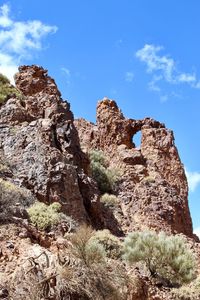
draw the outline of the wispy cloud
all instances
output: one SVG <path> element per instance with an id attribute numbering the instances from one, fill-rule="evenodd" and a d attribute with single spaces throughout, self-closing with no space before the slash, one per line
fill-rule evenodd
<path id="1" fill-rule="evenodd" d="M 115 43 L 116 44 L 114 44 L 116 48 L 120 48 L 122 46 L 123 42 L 123 40 L 122 39 L 118 39 Z"/>
<path id="2" fill-rule="evenodd" d="M 184 83 L 188 85 L 193 88 L 200 88 L 200 81 L 195 73 L 190 73 L 182 72 L 177 68 L 177 64 L 175 60 L 171 57 L 167 55 L 163 55 L 159 53 L 165 49 L 161 46 L 157 46 L 150 44 L 146 44 L 144 47 L 136 52 L 136 56 L 138 59 L 146 64 L 147 70 L 146 68 L 147 73 L 153 74 L 152 79 L 149 84 L 150 89 L 159 93 L 161 90 L 158 83 L 163 80 L 164 81 L 171 84 L 180 84 Z"/>
<path id="3" fill-rule="evenodd" d="M 149 83 L 148 85 L 150 90 L 157 92 L 160 92 L 161 90 L 162 89 L 158 86 L 157 82 L 159 82 L 162 78 L 162 76 L 158 76 L 154 75 L 152 79 Z"/>
<path id="4" fill-rule="evenodd" d="M 194 229 L 194 233 L 200 238 L 200 227 L 198 227 Z"/>
<path id="5" fill-rule="evenodd" d="M 198 172 L 191 172 L 186 169 L 185 170 L 186 176 L 188 181 L 189 189 L 192 192 L 194 192 L 196 189 L 200 184 L 200 173 Z"/>
<path id="6" fill-rule="evenodd" d="M 13 82 L 13 74 L 17 71 L 17 67 L 24 59 L 28 59 L 32 56 L 33 50 L 42 50 L 42 39 L 50 33 L 54 33 L 58 30 L 56 26 L 50 26 L 45 24 L 38 20 L 26 21 L 17 21 L 13 20 L 10 16 L 10 8 L 6 3 L 0 7 L 0 72 L 4 74 Z"/>
<path id="7" fill-rule="evenodd" d="M 125 75 L 125 81 L 130 82 L 132 82 L 134 78 L 134 73 L 130 71 L 128 72 L 126 72 Z"/>
<path id="8" fill-rule="evenodd" d="M 67 84 L 69 87 L 70 84 L 71 72 L 68 68 L 64 67 L 62 67 L 61 70 L 65 73 L 67 80 Z"/>

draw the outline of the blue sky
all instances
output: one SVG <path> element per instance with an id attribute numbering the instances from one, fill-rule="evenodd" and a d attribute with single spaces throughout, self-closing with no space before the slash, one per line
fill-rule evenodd
<path id="1" fill-rule="evenodd" d="M 200 141 L 199 137 L 200 125 L 199 121 L 200 103 L 200 61 L 199 57 L 200 49 L 200 0 L 162 0 L 100 0 L 71 0 L 43 1 L 11 0 L 7 2 L 0 0 L 0 72 L 4 73 L 11 79 L 19 64 L 38 64 L 49 70 L 49 74 L 54 77 L 64 98 L 70 102 L 75 117 L 83 117 L 91 121 L 95 121 L 96 102 L 106 96 L 116 100 L 125 116 L 137 119 L 150 116 L 166 124 L 166 126 L 174 131 L 175 139 L 182 161 L 186 168 L 190 189 L 189 200 L 194 228 L 200 232 L 200 162 L 199 157 Z"/>

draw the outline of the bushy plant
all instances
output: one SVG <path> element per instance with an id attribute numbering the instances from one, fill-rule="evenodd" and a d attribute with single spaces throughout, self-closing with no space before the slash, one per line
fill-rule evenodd
<path id="1" fill-rule="evenodd" d="M 68 246 L 61 249 L 56 255 L 52 255 L 49 251 L 41 250 L 40 255 L 34 256 L 29 260 L 24 260 L 8 283 L 9 294 L 12 299 L 25 299 L 35 300 L 44 299 L 62 299 L 103 300 L 127 300 L 129 284 L 125 267 L 123 263 L 116 261 L 113 265 L 113 261 L 106 259 L 106 256 L 102 261 L 102 256 L 97 255 L 99 253 L 99 245 L 90 239 L 94 235 L 95 231 L 90 227 L 83 225 L 73 234 L 71 239 L 67 241 Z M 86 247 L 90 254 L 90 263 L 85 263 L 84 260 L 88 252 L 81 250 Z M 41 255 L 45 256 L 47 264 L 45 262 Z M 20 290 L 17 288 L 20 286 Z M 34 267 L 36 264 L 37 268 Z M 83 251 L 84 255 L 82 256 Z"/>
<path id="2" fill-rule="evenodd" d="M 197 277 L 196 280 L 192 281 L 190 284 L 182 286 L 183 287 L 177 288 L 172 289 L 171 294 L 174 300 L 195 300 L 200 299 L 200 277 Z"/>
<path id="3" fill-rule="evenodd" d="M 18 97 L 21 95 L 19 91 L 12 85 L 10 83 L 9 79 L 5 76 L 1 74 L 0 75 L 0 104 L 4 102 L 8 97 L 14 95 Z"/>
<path id="4" fill-rule="evenodd" d="M 104 300 L 102 299 L 118 300 L 127 299 L 127 290 L 128 282 L 125 267 L 116 261 L 114 265 L 110 260 L 107 260 L 104 245 L 100 243 L 98 239 L 95 238 L 96 232 L 91 227 L 84 224 L 80 226 L 70 239 L 71 246 L 68 250 L 67 254 L 67 258 L 64 260 L 69 262 L 59 268 L 59 273 L 58 280 L 60 280 L 59 287 L 59 292 L 63 295 L 71 299 L 95 299 Z"/>
<path id="5" fill-rule="evenodd" d="M 31 206 L 29 205 L 33 203 L 34 199 L 34 198 L 31 193 L 31 192 L 23 188 L 19 187 L 12 182 L 0 178 L 0 222 L 5 222 L 11 218 L 13 216 L 24 216 L 25 213 L 26 215 L 25 207 Z M 0 167 L 1 169 L 1 164 Z"/>
<path id="6" fill-rule="evenodd" d="M 132 264 L 133 263 L 141 261 L 144 262 L 149 271 L 152 276 L 165 280 L 166 284 L 182 284 L 186 282 L 190 282 L 195 276 L 195 258 L 192 252 L 188 247 L 182 237 L 177 235 L 175 236 L 168 236 L 162 232 L 158 234 L 154 232 L 135 232 L 128 235 L 124 242 L 124 253 L 123 258 Z"/>
<path id="7" fill-rule="evenodd" d="M 94 233 L 93 229 L 85 224 L 82 224 L 72 236 L 70 240 L 72 244 L 72 252 L 78 259 L 82 260 L 85 265 L 90 266 L 99 263 L 103 263 L 106 255 L 104 247 L 94 239 L 92 241 L 92 235 L 93 237 Z"/>
<path id="8" fill-rule="evenodd" d="M 95 180 L 97 183 L 99 189 L 101 193 L 111 192 L 111 186 L 107 175 L 107 171 L 106 168 L 99 163 L 97 162 L 92 162 L 91 160 L 91 166 L 92 176 Z"/>
<path id="9" fill-rule="evenodd" d="M 49 206 L 43 203 L 39 202 L 35 202 L 31 207 L 27 209 L 30 219 L 33 225 L 37 227 L 38 229 L 43 230 L 44 230 L 53 226 L 54 225 L 59 223 L 60 219 L 59 210 L 61 209 L 61 205 L 58 203 L 53 203 L 50 205 Z"/>
<path id="10" fill-rule="evenodd" d="M 94 150 L 93 150 L 89 153 L 90 159 L 90 164 L 91 168 L 92 176 L 96 181 L 99 189 L 102 193 L 107 193 L 112 192 L 119 177 L 118 171 L 115 169 L 110 169 L 108 168 L 108 164 L 102 151 Z"/>
<path id="11" fill-rule="evenodd" d="M 91 268 L 86 265 L 82 265 L 77 262 L 73 267 L 69 265 L 64 266 L 59 268 L 58 285 L 58 292 L 64 296 L 63 299 L 78 299 L 91 300 L 95 299 L 102 300 L 108 299 L 109 300 L 126 300 L 128 292 L 128 281 L 126 271 L 124 267 L 116 261 L 115 265 L 110 261 L 104 264 L 94 264 Z"/>
<path id="12" fill-rule="evenodd" d="M 96 241 L 103 246 L 106 252 L 106 255 L 110 258 L 115 259 L 117 259 L 121 256 L 122 252 L 122 246 L 120 240 L 115 236 L 111 234 L 109 230 L 105 229 L 103 230 L 96 231 L 94 235 L 91 239 L 95 241 Z"/>
<path id="13" fill-rule="evenodd" d="M 100 202 L 104 204 L 104 206 L 109 208 L 113 208 L 117 205 L 118 201 L 117 197 L 115 195 L 106 193 L 102 195 L 100 199 Z"/>
<path id="14" fill-rule="evenodd" d="M 103 151 L 99 150 L 91 150 L 89 154 L 90 158 L 91 161 L 94 162 L 98 163 L 105 167 L 109 166 L 108 165 L 108 163 L 106 161 Z"/>
<path id="15" fill-rule="evenodd" d="M 144 177 L 143 181 L 146 183 L 154 183 L 155 182 L 155 178 L 151 176 L 148 176 Z"/>

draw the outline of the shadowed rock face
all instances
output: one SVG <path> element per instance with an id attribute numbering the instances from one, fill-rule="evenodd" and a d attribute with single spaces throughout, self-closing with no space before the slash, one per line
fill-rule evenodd
<path id="1" fill-rule="evenodd" d="M 97 104 L 97 124 L 95 125 L 83 119 L 76 120 L 75 124 L 79 134 L 82 149 L 87 152 L 92 148 L 103 150 L 110 161 L 110 165 L 121 169 L 121 180 L 119 184 L 118 194 L 121 212 L 120 217 L 120 222 L 124 230 L 142 229 L 149 228 L 161 229 L 170 232 L 177 232 L 192 236 L 192 224 L 188 204 L 188 187 L 184 169 L 175 146 L 173 132 L 165 128 L 165 125 L 150 118 L 146 118 L 142 120 L 126 119 L 121 112 L 114 101 L 105 98 Z M 140 130 L 142 135 L 140 148 L 136 148 L 132 141 L 134 136 Z"/>
<path id="2" fill-rule="evenodd" d="M 0 107 L 0 140 L 1 160 L 9 163 L 11 175 L 10 179 L 19 185 L 23 186 L 32 191 L 36 198 L 47 203 L 58 201 L 62 204 L 62 208 L 65 213 L 72 216 L 78 220 L 87 221 L 88 215 L 86 209 L 89 210 L 92 202 L 96 202 L 99 197 L 94 184 L 90 178 L 86 175 L 89 162 L 87 158 L 80 148 L 78 135 L 73 123 L 73 116 L 68 102 L 62 100 L 61 96 L 53 79 L 47 75 L 47 71 L 40 67 L 35 66 L 23 66 L 19 68 L 19 73 L 15 75 L 16 87 L 22 92 L 23 96 L 19 99 L 15 98 L 10 98 L 5 104 Z"/>

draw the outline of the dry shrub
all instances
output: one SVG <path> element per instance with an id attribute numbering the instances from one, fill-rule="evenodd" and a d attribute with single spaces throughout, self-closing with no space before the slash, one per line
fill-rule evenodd
<path id="1" fill-rule="evenodd" d="M 82 262 L 88 266 L 90 266 L 93 264 L 104 263 L 106 254 L 105 251 L 104 247 L 95 240 L 92 240 L 92 236 L 94 235 L 94 230 L 90 227 L 85 224 L 81 226 L 80 226 L 76 233 L 73 234 L 70 239 L 72 246 L 71 252 L 76 258 L 81 260 Z"/>
<path id="2" fill-rule="evenodd" d="M 82 225 L 76 233 L 72 235 L 70 240 L 71 244 L 70 255 L 70 262 L 59 268 L 59 274 L 58 278 L 59 284 L 59 293 L 63 298 L 67 296 L 71 299 L 96 299 L 100 300 L 107 299 L 113 300 L 116 299 L 126 299 L 127 285 L 127 279 L 126 272 L 122 264 L 121 264 L 116 261 L 113 265 L 113 262 L 106 259 L 106 253 L 104 248 L 95 237 L 95 233 L 92 229 L 86 225 Z"/>
<path id="3" fill-rule="evenodd" d="M 40 260 L 36 257 L 31 259 L 29 257 L 30 264 L 21 265 L 13 280 L 9 290 L 11 299 L 38 300 L 44 299 L 65 300 L 106 300 L 126 300 L 128 291 L 129 283 L 124 265 L 120 262 L 106 259 L 105 253 L 102 246 L 92 240 L 93 232 L 92 228 L 82 225 L 68 242 L 66 248 L 61 249 L 58 256 L 46 252 L 45 256 L 49 254 L 48 263 L 44 265 L 44 260 Z"/>
<path id="4" fill-rule="evenodd" d="M 34 198 L 31 193 L 31 192 L 23 188 L 18 187 L 18 186 L 11 182 L 0 178 L 0 222 L 6 222 L 6 221 L 11 219 L 12 216 L 23 217 L 27 217 L 27 212 L 26 214 L 25 208 L 29 206 L 34 202 Z"/>
<path id="5" fill-rule="evenodd" d="M 195 300 L 200 299 L 200 277 L 197 277 L 196 280 L 192 281 L 190 284 L 182 286 L 182 287 L 174 289 L 173 288 L 171 293 L 174 300 Z"/>
<path id="6" fill-rule="evenodd" d="M 114 259 L 118 259 L 121 257 L 122 251 L 122 245 L 120 241 L 117 237 L 110 233 L 110 231 L 106 229 L 102 230 L 100 230 L 96 232 L 92 238 L 92 240 L 96 241 L 104 247 L 106 251 L 106 255 L 110 258 Z"/>
<path id="7" fill-rule="evenodd" d="M 58 279 L 59 283 L 58 285 L 59 293 L 63 298 L 61 299 L 68 299 L 64 297 L 70 296 L 70 299 L 88 299 L 92 300 L 94 299 L 101 300 L 105 299 L 112 300 L 118 300 L 127 299 L 126 297 L 128 282 L 125 271 L 121 265 L 117 264 L 108 263 L 106 264 L 93 264 L 92 268 L 85 265 L 79 264 L 73 267 L 67 266 L 60 268 Z"/>

